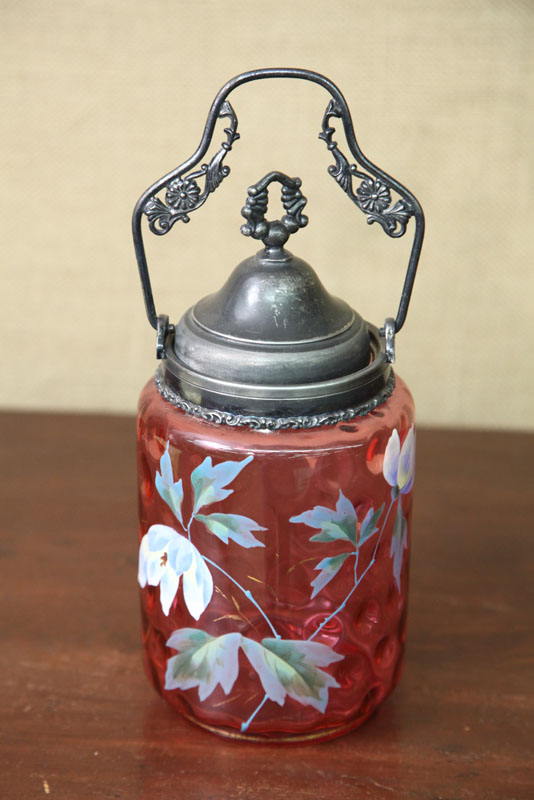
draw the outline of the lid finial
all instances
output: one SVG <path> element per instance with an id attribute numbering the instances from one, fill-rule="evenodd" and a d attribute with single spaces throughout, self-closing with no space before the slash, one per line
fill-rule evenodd
<path id="1" fill-rule="evenodd" d="M 271 258 L 280 256 L 290 235 L 307 225 L 309 218 L 301 213 L 307 202 L 300 190 L 302 182 L 300 178 L 291 178 L 280 172 L 274 171 L 269 173 L 248 189 L 247 201 L 241 212 L 247 223 L 241 226 L 241 233 L 246 236 L 250 236 L 255 239 L 261 239 L 265 247 L 265 255 Z M 286 213 L 280 220 L 270 221 L 265 219 L 268 203 L 268 185 L 275 181 L 280 182 L 282 186 L 281 194 L 283 207 Z"/>

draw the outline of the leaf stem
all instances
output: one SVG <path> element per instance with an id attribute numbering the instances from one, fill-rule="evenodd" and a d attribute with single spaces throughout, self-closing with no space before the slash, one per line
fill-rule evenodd
<path id="1" fill-rule="evenodd" d="M 374 563 L 379 545 L 390 513 L 394 503 L 397 498 L 392 497 L 390 504 L 386 513 L 386 515 L 376 544 L 371 561 L 371 563 Z"/>
<path id="2" fill-rule="evenodd" d="M 269 697 L 266 693 L 262 700 L 246 721 L 242 723 L 241 728 L 241 732 L 245 732 L 248 728 L 250 724 L 266 702 Z"/>
<path id="3" fill-rule="evenodd" d="M 355 562 L 354 573 L 355 583 L 340 605 L 327 617 L 323 621 L 313 633 L 308 637 L 308 641 L 312 641 L 328 622 L 344 609 L 348 601 L 362 580 L 374 564 L 376 560 L 377 551 L 391 510 L 396 498 L 392 498 L 391 502 L 388 509 L 376 544 L 373 553 L 372 557 L 369 563 L 362 573 L 358 577 L 357 572 L 359 553 L 359 548 L 357 549 Z"/>
<path id="4" fill-rule="evenodd" d="M 343 610 L 347 602 L 354 592 L 358 586 L 359 580 L 356 580 L 353 587 L 339 606 L 327 617 L 323 621 L 315 631 L 309 636 L 307 641 L 312 641 L 315 637 L 330 620 Z M 364 572 L 361 577 L 365 574 L 365 570 Z"/>
<path id="5" fill-rule="evenodd" d="M 223 574 L 240 589 L 250 602 L 255 606 L 267 623 L 276 639 L 279 639 L 280 637 L 270 620 L 259 604 L 255 599 L 250 591 L 245 589 L 242 585 L 227 572 L 215 562 L 208 558 L 204 554 L 200 553 L 203 560 L 218 570 Z M 183 530 L 187 533 L 189 539 L 191 542 L 191 537 L 190 528 L 192 523 L 195 518 L 195 514 L 193 513 L 186 528 L 182 525 Z"/>
<path id="6" fill-rule="evenodd" d="M 354 575 L 355 584 L 357 584 L 357 571 L 359 559 L 359 554 L 360 550 L 358 546 L 355 553 Z"/>
<path id="7" fill-rule="evenodd" d="M 221 567 L 216 563 L 207 557 L 202 555 L 203 560 L 217 569 L 223 574 L 242 591 L 245 596 L 257 609 L 263 617 L 269 626 L 275 638 L 279 639 L 280 637 L 270 620 L 259 604 L 255 599 L 250 591 L 245 589 L 240 583 Z"/>

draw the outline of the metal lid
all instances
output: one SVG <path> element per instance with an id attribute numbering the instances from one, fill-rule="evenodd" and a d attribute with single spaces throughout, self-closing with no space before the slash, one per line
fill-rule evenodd
<path id="1" fill-rule="evenodd" d="M 339 89 L 322 75 L 301 69 L 275 68 L 242 73 L 226 83 L 214 100 L 199 147 L 192 157 L 147 189 L 136 204 L 132 222 L 135 249 L 149 322 L 157 330 L 156 351 L 162 363 L 155 380 L 163 396 L 189 413 L 213 421 L 264 428 L 305 427 L 331 423 L 370 411 L 390 394 L 393 388 L 394 337 L 404 324 L 423 240 L 424 220 L 419 202 L 408 190 L 369 161 L 357 145 L 348 107 Z M 150 230 L 159 236 L 168 233 L 177 221 L 189 222 L 189 214 L 200 208 L 231 171 L 223 161 L 237 139 L 237 117 L 227 98 L 232 90 L 246 82 L 266 78 L 298 78 L 316 83 L 327 89 L 332 97 L 324 113 L 320 135 L 336 162 L 327 170 L 353 203 L 366 215 L 368 224 L 376 223 L 393 239 L 403 235 L 412 216 L 415 221 L 413 244 L 396 319 L 388 318 L 380 330 L 367 323 L 342 300 L 327 293 L 312 267 L 283 248 L 289 236 L 309 222 L 302 212 L 307 202 L 300 191 L 301 181 L 274 171 L 250 188 L 242 214 L 246 220 L 241 233 L 263 241 L 265 249 L 242 262 L 219 291 L 199 301 L 174 327 L 166 315 L 156 313 L 142 236 L 141 219 L 147 217 Z M 265 219 L 269 186 L 273 181 L 282 184 L 283 218 L 271 222 Z M 211 142 L 216 123 L 226 117 L 225 141 L 209 162 L 201 163 Z M 341 121 L 354 162 L 350 163 L 333 138 L 335 118 Z M 392 190 L 401 197 L 393 202 Z M 164 201 L 157 194 L 165 189 Z"/>
<path id="2" fill-rule="evenodd" d="M 302 414 L 318 413 L 349 404 L 363 395 L 361 375 L 378 353 L 372 354 L 370 330 L 364 320 L 344 301 L 329 294 L 310 265 L 285 250 L 284 245 L 290 234 L 307 224 L 308 219 L 301 213 L 306 201 L 300 190 L 301 181 L 273 171 L 251 187 L 242 214 L 249 221 L 242 228 L 242 234 L 263 240 L 266 249 L 240 263 L 219 291 L 201 300 L 183 316 L 176 328 L 171 352 L 167 352 L 167 381 L 186 399 L 203 406 L 239 413 Z M 282 219 L 271 222 L 265 220 L 268 186 L 275 181 L 282 183 L 282 200 L 286 213 Z M 379 368 L 375 363 L 375 377 L 384 378 L 387 365 L 385 359 Z M 363 385 L 369 389 L 367 373 L 363 373 Z"/>

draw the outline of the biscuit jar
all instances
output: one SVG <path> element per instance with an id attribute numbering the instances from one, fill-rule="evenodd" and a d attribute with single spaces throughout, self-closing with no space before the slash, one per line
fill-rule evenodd
<path id="1" fill-rule="evenodd" d="M 405 636 L 415 454 L 414 404 L 408 387 L 394 370 L 395 337 L 405 320 L 423 238 L 424 217 L 415 196 L 364 157 L 356 141 L 348 107 L 339 89 L 324 76 L 305 70 L 279 68 L 243 73 L 227 83 L 214 100 L 199 148 L 193 156 L 149 188 L 138 201 L 133 216 L 134 242 L 148 318 L 155 330 L 158 368 L 141 393 L 137 421 L 139 494 L 139 566 L 144 664 L 151 683 L 179 713 L 207 730 L 236 739 L 295 742 L 336 737 L 362 724 L 395 687 L 401 673 Z M 318 83 L 330 94 L 319 135 L 333 161 L 327 170 L 360 213 L 394 239 L 411 230 L 413 243 L 397 316 L 375 328 L 345 301 L 329 294 L 312 267 L 287 248 L 288 239 L 308 223 L 301 180 L 273 170 L 247 189 L 241 233 L 261 243 L 261 249 L 238 265 L 221 288 L 196 303 L 176 324 L 155 310 L 142 235 L 144 224 L 156 235 L 166 235 L 177 222 L 186 222 L 228 175 L 227 156 L 238 138 L 237 118 L 227 96 L 242 83 L 270 78 L 296 78 Z M 268 194 L 280 194 L 284 215 L 269 221 Z M 208 161 L 203 159 L 223 119 L 222 143 Z M 337 127 L 345 134 L 349 155 L 333 139 Z"/>

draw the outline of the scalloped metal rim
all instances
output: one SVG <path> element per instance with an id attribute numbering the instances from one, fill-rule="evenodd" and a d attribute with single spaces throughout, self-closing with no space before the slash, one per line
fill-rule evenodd
<path id="1" fill-rule="evenodd" d="M 208 422 L 236 427 L 246 426 L 256 430 L 265 430 L 308 429 L 335 424 L 369 414 L 391 396 L 395 387 L 395 376 L 392 369 L 390 375 L 383 389 L 374 397 L 359 405 L 338 411 L 329 411 L 315 415 L 290 416 L 286 417 L 275 417 L 240 414 L 236 414 L 226 411 L 206 408 L 188 401 L 165 383 L 161 365 L 155 373 L 154 380 L 156 386 L 163 399 L 190 415 Z"/>

